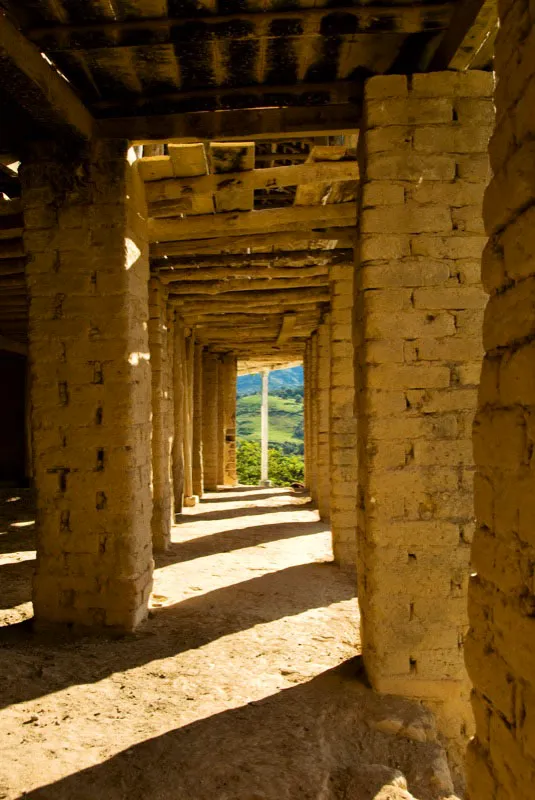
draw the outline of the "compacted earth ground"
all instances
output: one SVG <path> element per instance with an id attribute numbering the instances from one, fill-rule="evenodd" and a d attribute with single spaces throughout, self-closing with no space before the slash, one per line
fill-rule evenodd
<path id="1" fill-rule="evenodd" d="M 188 509 L 174 529 L 171 550 L 158 557 L 150 617 L 137 633 L 122 637 L 73 637 L 66 633 L 33 634 L 30 595 L 35 553 L 32 495 L 26 490 L 1 491 L 0 505 L 0 799 L 25 797 L 52 800 L 321 800 L 435 800 L 451 796 L 453 789 L 443 750 L 436 741 L 433 719 L 418 705 L 373 693 L 365 684 L 359 658 L 358 613 L 355 578 L 340 571 L 331 563 L 330 533 L 308 501 L 291 490 L 242 487 L 207 495 L 196 509 Z"/>

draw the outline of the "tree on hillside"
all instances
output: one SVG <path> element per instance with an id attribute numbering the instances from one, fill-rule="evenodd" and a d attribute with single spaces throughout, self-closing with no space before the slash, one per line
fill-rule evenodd
<path id="1" fill-rule="evenodd" d="M 304 461 L 302 456 L 296 455 L 286 455 L 280 449 L 270 448 L 268 452 L 269 462 L 269 477 L 274 486 L 288 486 L 295 482 L 302 482 L 304 477 Z M 261 466 L 261 447 L 259 442 L 243 441 L 239 444 L 237 451 L 237 471 L 239 483 L 248 485 L 256 485 L 260 482 Z"/>

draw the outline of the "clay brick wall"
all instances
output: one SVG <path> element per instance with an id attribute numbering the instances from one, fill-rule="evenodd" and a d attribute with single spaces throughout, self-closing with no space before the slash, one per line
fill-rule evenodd
<path id="1" fill-rule="evenodd" d="M 219 395 L 219 360 L 217 355 L 207 352 L 203 352 L 203 368 L 202 381 L 203 385 L 202 400 L 202 437 L 204 488 L 208 491 L 216 491 L 218 483 L 220 442 Z"/>
<path id="2" fill-rule="evenodd" d="M 331 481 L 330 516 L 333 540 L 334 560 L 345 569 L 354 570 L 356 562 L 357 513 L 357 454 L 354 369 L 353 365 L 354 355 L 352 337 L 352 318 L 354 303 L 354 270 L 352 265 L 331 267 L 330 362 L 330 470 Z"/>
<path id="3" fill-rule="evenodd" d="M 181 514 L 184 499 L 185 461 L 184 451 L 185 443 L 185 431 L 187 423 L 186 414 L 186 404 L 187 382 L 185 342 L 185 333 L 184 326 L 179 316 L 175 314 L 173 326 L 174 341 L 173 346 L 173 434 L 174 432 L 172 459 L 174 507 L 175 514 Z"/>
<path id="4" fill-rule="evenodd" d="M 135 166 L 129 165 L 124 144 L 96 142 L 75 169 L 62 161 L 63 153 L 48 143 L 25 160 L 20 172 L 23 191 L 29 301 L 29 339 L 32 383 L 32 423 L 34 474 L 37 490 L 38 548 L 33 600 L 36 623 L 63 623 L 131 629 L 145 617 L 152 579 L 150 468 L 151 462 L 151 382 L 147 331 L 148 309 L 148 252 L 144 192 Z"/>
<path id="5" fill-rule="evenodd" d="M 196 500 L 193 491 L 193 435 L 194 393 L 194 377 L 195 345 L 194 336 L 191 332 L 185 338 L 184 387 L 185 387 L 184 404 L 184 505 L 189 506 L 195 505 Z"/>
<path id="6" fill-rule="evenodd" d="M 223 484 L 231 487 L 237 483 L 236 450 L 236 407 L 237 375 L 237 360 L 235 356 L 229 355 L 223 355 L 220 366 L 220 382 L 223 388 L 224 416 L 223 439 Z"/>
<path id="7" fill-rule="evenodd" d="M 203 346 L 197 343 L 194 345 L 193 368 L 192 382 L 193 386 L 192 429 L 192 479 L 193 495 L 199 498 L 203 495 L 204 487 L 203 444 L 203 423 L 202 419 L 203 405 Z"/>
<path id="8" fill-rule="evenodd" d="M 312 474 L 311 444 L 310 405 L 311 398 L 310 385 L 311 381 L 310 362 L 310 341 L 308 341 L 305 346 L 303 361 L 304 389 L 303 411 L 304 431 L 304 463 L 305 485 L 310 489 Z"/>
<path id="9" fill-rule="evenodd" d="M 317 335 L 316 392 L 318 437 L 317 448 L 317 501 L 320 518 L 327 521 L 330 515 L 330 495 L 331 491 L 330 472 L 330 315 L 326 315 L 326 317 L 318 329 Z"/>
<path id="10" fill-rule="evenodd" d="M 359 417 L 359 550 L 358 567 L 364 656 L 369 677 L 377 690 L 424 698 L 437 710 L 441 731 L 454 742 L 466 738 L 472 724 L 467 699 L 467 682 L 463 661 L 470 548 L 473 531 L 473 468 L 471 434 L 482 355 L 481 328 L 485 297 L 480 284 L 479 261 L 484 242 L 481 205 L 489 174 L 487 145 L 493 118 L 491 74 L 478 72 L 376 77 L 366 83 L 365 120 L 360 152 L 362 181 L 355 334 Z"/>
<path id="11" fill-rule="evenodd" d="M 173 504 L 172 473 L 173 420 L 171 414 L 172 407 L 171 392 L 172 353 L 169 353 L 169 333 L 167 303 L 168 290 L 157 277 L 149 280 L 149 316 L 148 329 L 152 384 L 152 485 L 153 507 L 151 524 L 154 550 L 166 550 L 170 542 Z"/>
<path id="12" fill-rule="evenodd" d="M 469 747 L 468 762 L 469 800 L 527 800 L 533 796 L 535 783 L 535 590 L 533 577 L 535 560 L 535 498 L 533 474 L 533 425 L 535 402 L 535 319 L 534 310 L 535 284 L 535 5 L 525 0 L 499 2 L 501 21 L 495 49 L 496 85 L 496 127 L 489 148 L 493 177 L 484 200 L 484 218 L 489 240 L 482 257 L 482 283 L 490 296 L 485 313 L 483 340 L 486 353 L 482 371 L 478 411 L 474 428 L 476 530 L 472 548 L 472 574 L 469 592 L 470 631 L 466 646 L 466 662 L 474 688 L 472 702 L 476 720 L 476 737 Z"/>
<path id="13" fill-rule="evenodd" d="M 318 419 L 318 386 L 317 382 L 318 378 L 317 368 L 318 360 L 317 334 L 315 333 L 310 337 L 309 348 L 310 388 L 310 398 L 309 402 L 310 414 L 310 444 L 311 474 L 309 484 L 309 488 L 312 500 L 317 506 L 318 500 L 318 444 L 319 440 Z"/>

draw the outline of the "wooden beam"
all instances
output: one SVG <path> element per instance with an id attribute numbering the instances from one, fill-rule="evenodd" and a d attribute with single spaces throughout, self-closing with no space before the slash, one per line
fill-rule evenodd
<path id="1" fill-rule="evenodd" d="M 224 176 L 212 174 L 195 178 L 185 179 L 174 178 L 147 182 L 145 187 L 150 214 L 154 216 L 168 216 L 183 210 L 177 203 L 190 200 L 193 193 L 215 193 L 217 197 L 223 198 L 227 195 L 231 196 L 238 190 L 274 189 L 303 184 L 359 180 L 359 170 L 357 161 L 337 161 L 335 162 L 315 162 L 298 166 L 271 167 L 243 172 L 228 173 Z"/>
<path id="2" fill-rule="evenodd" d="M 282 323 L 278 336 L 277 340 L 277 344 L 280 346 L 286 342 L 291 338 L 294 333 L 296 326 L 297 320 L 297 316 L 294 314 L 285 314 Z"/>
<path id="3" fill-rule="evenodd" d="M 26 344 L 16 341 L 15 341 L 10 338 L 0 334 L 0 350 L 11 352 L 19 355 L 26 356 L 28 355 L 28 347 Z M 0 320 L 0 326 L 2 323 L 1 318 Z"/>
<path id="4" fill-rule="evenodd" d="M 328 267 L 316 266 L 309 267 L 294 267 L 278 269 L 274 267 L 259 267 L 248 269 L 241 268 L 236 270 L 231 267 L 218 267 L 210 269 L 199 269 L 179 270 L 167 272 L 159 271 L 158 276 L 161 282 L 173 286 L 183 286 L 187 282 L 208 283 L 213 286 L 220 285 L 233 280 L 241 280 L 244 286 L 248 280 L 251 289 L 257 287 L 252 285 L 252 281 L 261 280 L 270 281 L 274 279 L 306 281 L 311 278 L 318 277 L 328 277 L 329 273 Z M 0 276 L 2 273 L 2 264 L 0 260 Z M 24 266 L 21 271 L 24 272 Z"/>
<path id="5" fill-rule="evenodd" d="M 99 134 L 104 138 L 117 139 L 129 139 L 133 145 L 146 144 L 154 142 L 192 142 L 218 140 L 271 139 L 273 135 L 283 133 L 296 139 L 307 136 L 334 135 L 357 132 L 361 115 L 361 105 L 345 103 L 320 106 L 229 110 L 210 112 L 196 112 L 181 114 L 138 116 L 102 119 L 98 123 Z"/>
<path id="6" fill-rule="evenodd" d="M 177 272 L 181 277 L 183 270 L 191 271 L 204 269 L 223 268 L 230 268 L 238 270 L 259 267 L 286 268 L 291 269 L 302 267 L 326 267 L 333 264 L 353 263 L 353 251 L 349 248 L 324 251 L 312 252 L 305 250 L 289 252 L 282 254 L 273 252 L 229 255 L 221 254 L 189 256 L 170 256 L 151 260 L 151 268 L 162 273 Z"/>
<path id="7" fill-rule="evenodd" d="M 458 48 L 449 65 L 450 69 L 463 70 L 470 68 L 475 69 L 487 66 L 492 61 L 495 41 L 499 26 L 497 0 L 485 0 L 481 9 L 474 23 Z"/>
<path id="8" fill-rule="evenodd" d="M 24 37 L 8 19 L 5 11 L 0 11 L 0 82 L 4 91 L 34 119 L 36 123 L 50 129 L 67 131 L 85 141 L 92 137 L 94 129 L 93 118 L 66 81 L 49 61 L 45 60 L 38 48 Z"/>
<path id="9" fill-rule="evenodd" d="M 212 281 L 183 282 L 179 281 L 171 284 L 171 290 L 176 298 L 178 295 L 189 296 L 195 293 L 207 296 L 219 296 L 223 293 L 236 292 L 242 293 L 247 292 L 284 290 L 289 289 L 301 289 L 313 287 L 329 287 L 328 273 L 309 277 L 305 280 L 297 275 L 291 278 L 258 279 L 240 278 L 231 278 L 226 280 Z"/>
<path id="10" fill-rule="evenodd" d="M 223 15 L 200 15 L 193 18 L 181 18 L 133 19 L 119 22 L 103 20 L 95 23 L 49 25 L 30 29 L 27 33 L 28 38 L 51 50 L 86 50 L 121 46 L 121 36 L 125 36 L 123 46 L 146 45 L 148 33 L 158 34 L 156 43 L 164 43 L 170 40 L 171 33 L 180 27 L 188 31 L 202 26 L 206 36 L 211 39 L 216 37 L 237 40 L 269 37 L 273 23 L 299 24 L 300 29 L 306 31 L 306 36 L 317 36 L 330 23 L 331 35 L 340 35 L 347 31 L 360 33 L 401 34 L 416 33 L 431 27 L 438 29 L 446 27 L 451 16 L 451 3 L 437 3 L 423 6 L 407 6 L 376 4 L 361 6 L 336 7 L 335 12 L 330 8 L 299 8 L 286 11 L 254 11 Z"/>
<path id="11" fill-rule="evenodd" d="M 356 202 L 338 204 L 279 208 L 256 211 L 214 214 L 183 218 L 149 219 L 148 228 L 150 242 L 181 241 L 197 238 L 212 238 L 231 233 L 245 235 L 283 231 L 291 231 L 296 228 L 306 229 L 326 225 L 338 227 L 356 225 L 357 215 Z"/>
<path id="12" fill-rule="evenodd" d="M 476 20 L 486 0 L 460 0 L 455 5 L 455 9 L 449 26 L 443 35 L 428 67 L 428 71 L 440 71 L 448 69 L 457 52 Z"/>
<path id="13" fill-rule="evenodd" d="M 213 253 L 219 255 L 223 251 L 247 251 L 253 248 L 273 248 L 273 251 L 285 249 L 291 253 L 291 248 L 300 249 L 306 244 L 311 251 L 325 253 L 337 249 L 345 249 L 353 247 L 356 243 L 357 233 L 355 227 L 321 228 L 317 225 L 317 230 L 285 232 L 270 234 L 249 235 L 246 239 L 239 235 L 223 236 L 210 239 L 189 240 L 182 242 L 174 242 L 152 243 L 150 247 L 151 258 L 162 258 L 166 256 L 175 256 Z"/>

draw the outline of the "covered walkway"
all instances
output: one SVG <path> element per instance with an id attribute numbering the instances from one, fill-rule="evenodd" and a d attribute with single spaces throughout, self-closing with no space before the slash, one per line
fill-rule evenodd
<path id="1" fill-rule="evenodd" d="M 0 612 L 0 681 L 2 685 L 0 795 L 8 800 L 26 796 L 49 800 L 143 798 L 265 800 L 347 797 L 365 800 L 396 776 L 393 766 L 400 766 L 417 798 L 444 797 L 449 776 L 440 747 L 424 740 L 434 736 L 430 716 L 405 701 L 380 698 L 364 686 L 358 655 L 358 611 L 353 579 L 332 564 L 330 532 L 307 500 L 292 490 L 239 487 L 205 495 L 200 505 L 184 512 L 182 523 L 173 527 L 171 548 L 158 558 L 150 619 L 137 633 L 120 638 L 47 639 L 30 637 L 27 620 L 31 616 L 30 579 L 33 568 L 31 502 L 23 494 L 3 497 Z"/>

